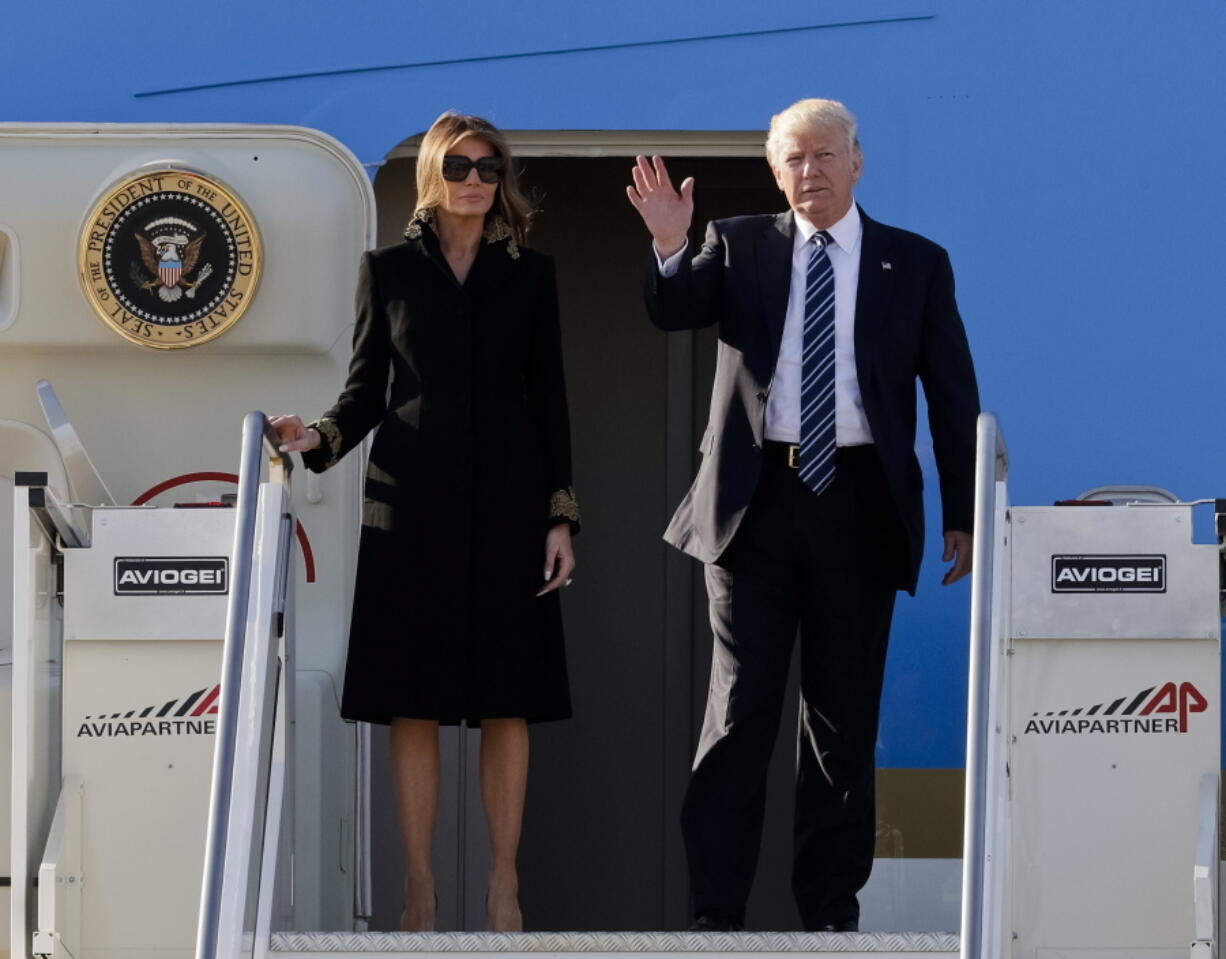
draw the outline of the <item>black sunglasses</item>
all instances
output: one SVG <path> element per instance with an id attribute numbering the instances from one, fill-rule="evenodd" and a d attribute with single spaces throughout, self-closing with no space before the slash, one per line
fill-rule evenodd
<path id="1" fill-rule="evenodd" d="M 491 184 L 499 182 L 505 169 L 505 163 L 503 158 L 495 156 L 481 158 L 475 161 L 464 155 L 445 155 L 442 162 L 442 175 L 445 180 L 459 182 L 466 180 L 471 170 L 475 167 L 481 182 Z"/>

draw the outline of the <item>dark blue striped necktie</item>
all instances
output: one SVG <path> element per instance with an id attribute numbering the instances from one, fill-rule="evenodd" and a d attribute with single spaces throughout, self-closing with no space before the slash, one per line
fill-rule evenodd
<path id="1" fill-rule="evenodd" d="M 809 241 L 812 246 L 807 270 L 801 371 L 799 469 L 801 480 L 816 493 L 822 493 L 834 479 L 836 440 L 835 417 L 835 295 L 833 270 L 826 248 L 832 237 L 822 230 Z"/>

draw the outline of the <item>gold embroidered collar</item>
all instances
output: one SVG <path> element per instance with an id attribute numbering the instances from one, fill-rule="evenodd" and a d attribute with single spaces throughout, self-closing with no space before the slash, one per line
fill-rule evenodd
<path id="1" fill-rule="evenodd" d="M 512 259 L 518 259 L 520 255 L 518 246 L 509 225 L 501 215 L 494 214 L 486 218 L 482 239 L 485 244 L 507 240 L 507 252 Z M 433 207 L 426 207 L 415 210 L 403 232 L 405 239 L 420 239 L 423 234 L 423 227 L 428 227 L 437 234 L 435 223 L 435 211 Z"/>

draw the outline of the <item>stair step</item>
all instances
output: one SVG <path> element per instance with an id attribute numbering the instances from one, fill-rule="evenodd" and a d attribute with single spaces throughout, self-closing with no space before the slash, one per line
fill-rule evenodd
<path id="1" fill-rule="evenodd" d="M 322 955 L 333 957 L 366 957 L 372 954 L 411 956 L 452 956 L 456 953 L 494 957 L 508 954 L 543 953 L 559 956 L 582 956 L 597 953 L 635 953 L 646 957 L 680 953 L 775 956 L 800 953 L 837 955 L 844 959 L 890 956 L 905 959 L 958 959 L 960 937 L 951 933 L 816 933 L 782 932 L 698 933 L 684 932 L 419 933 L 385 932 L 357 933 L 273 933 L 271 946 L 278 959 L 313 959 Z"/>

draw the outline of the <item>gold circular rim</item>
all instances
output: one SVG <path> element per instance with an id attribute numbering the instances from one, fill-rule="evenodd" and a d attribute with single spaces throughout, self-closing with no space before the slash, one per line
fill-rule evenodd
<path id="1" fill-rule="evenodd" d="M 107 328 L 129 342 L 151 349 L 174 350 L 199 346 L 213 341 L 234 327 L 250 306 L 258 289 L 263 270 L 263 248 L 258 226 L 248 207 L 237 194 L 217 178 L 189 168 L 174 166 L 159 166 L 127 174 L 107 187 L 84 221 L 77 244 L 78 277 L 86 300 Z M 158 193 L 186 193 L 203 198 L 227 224 L 223 211 L 225 203 L 232 205 L 249 235 L 251 255 L 249 274 L 234 281 L 222 303 L 204 317 L 176 326 L 152 323 L 134 315 L 115 300 L 115 295 L 101 274 L 100 262 L 92 264 L 91 257 L 101 258 L 101 250 L 116 217 L 127 209 L 128 203 L 117 209 L 102 223 L 107 208 L 124 193 L 153 178 L 167 179 L 173 185 L 157 189 Z M 160 330 L 183 330 L 188 336 L 177 335 L 175 342 L 158 341 L 153 334 Z M 216 312 L 229 304 L 230 297 L 237 288 L 242 294 L 241 300 L 229 308 L 228 314 L 218 321 Z M 122 312 L 123 320 L 116 319 Z"/>

